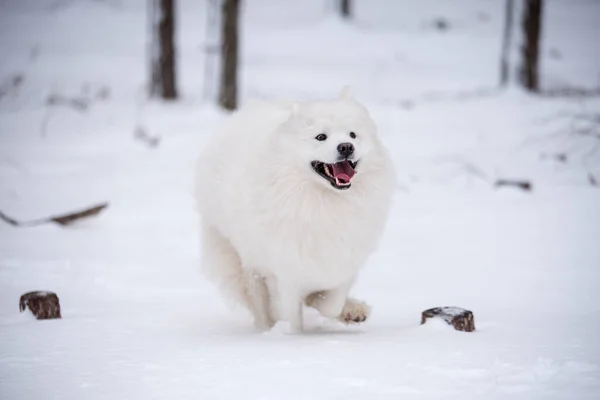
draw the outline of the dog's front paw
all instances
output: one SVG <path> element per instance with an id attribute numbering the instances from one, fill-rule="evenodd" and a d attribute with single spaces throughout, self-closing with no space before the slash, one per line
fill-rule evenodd
<path id="1" fill-rule="evenodd" d="M 365 321 L 369 316 L 371 311 L 371 307 L 365 303 L 354 299 L 346 299 L 346 301 L 341 314 L 337 319 L 346 324 L 352 324 L 361 323 Z"/>

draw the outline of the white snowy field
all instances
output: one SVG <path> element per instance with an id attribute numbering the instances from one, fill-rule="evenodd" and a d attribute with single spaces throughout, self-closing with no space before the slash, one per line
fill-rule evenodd
<path id="1" fill-rule="evenodd" d="M 356 1 L 357 20 L 346 25 L 325 14 L 325 1 L 247 1 L 243 12 L 241 81 L 243 100 L 253 97 L 305 99 L 331 97 L 348 83 L 373 112 L 382 137 L 393 154 L 399 178 L 393 209 L 384 238 L 360 277 L 353 294 L 373 305 L 373 315 L 363 326 L 349 327 L 328 321 L 309 311 L 304 335 L 287 335 L 284 323 L 267 333 L 257 334 L 244 310 L 230 310 L 200 273 L 197 224 L 192 195 L 194 162 L 207 138 L 227 117 L 202 100 L 205 34 L 205 1 L 180 1 L 178 38 L 180 103 L 147 102 L 143 86 L 146 81 L 144 0 L 1 0 L 0 13 L 0 211 L 20 220 L 34 219 L 107 201 L 111 204 L 101 215 L 68 229 L 52 225 L 18 229 L 0 221 L 0 399 L 596 399 L 600 396 L 600 189 L 590 181 L 600 181 L 600 128 L 581 115 L 599 115 L 600 99 L 533 97 L 514 89 L 496 93 L 503 2 L 490 0 Z M 546 0 L 542 65 L 543 89 L 600 86 L 600 2 L 589 0 Z M 436 323 L 419 326 L 421 311 L 434 306 L 460 306 L 474 311 L 477 332 L 461 333 Z M 63 319 L 41 322 L 18 310 L 19 296 L 31 290 L 52 290 L 60 296 Z M 85 111 L 45 104 L 50 95 L 93 99 Z M 528 180 L 534 185 L 531 192 L 492 186 L 498 178 Z M 134 137 L 136 125 L 162 139 L 154 149 Z M 442 33 L 430 25 L 437 18 L 445 18 L 451 27 Z"/>

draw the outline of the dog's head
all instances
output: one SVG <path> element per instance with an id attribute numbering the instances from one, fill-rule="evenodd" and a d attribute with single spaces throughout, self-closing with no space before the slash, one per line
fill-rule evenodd
<path id="1" fill-rule="evenodd" d="M 345 88 L 338 99 L 331 101 L 300 103 L 293 104 L 290 117 L 280 128 L 278 134 L 282 155 L 286 158 L 285 162 L 292 163 L 305 173 L 309 179 L 334 190 L 347 190 L 357 181 L 355 177 L 379 164 L 378 157 L 384 157 L 381 145 L 377 137 L 376 127 L 366 109 L 352 98 L 349 88 Z"/>

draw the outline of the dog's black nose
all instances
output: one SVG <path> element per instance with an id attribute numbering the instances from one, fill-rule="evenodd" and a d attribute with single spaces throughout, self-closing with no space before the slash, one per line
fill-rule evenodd
<path id="1" fill-rule="evenodd" d="M 354 147 L 352 143 L 342 143 L 338 145 L 337 149 L 341 156 L 348 158 L 354 153 Z"/>

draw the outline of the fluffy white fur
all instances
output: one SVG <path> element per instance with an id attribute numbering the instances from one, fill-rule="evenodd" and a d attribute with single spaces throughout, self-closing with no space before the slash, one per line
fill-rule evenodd
<path id="1" fill-rule="evenodd" d="M 279 320 L 289 320 L 294 330 L 301 331 L 303 326 L 302 310 L 304 305 L 316 308 L 322 315 L 349 323 L 363 322 L 371 311 L 366 304 L 347 297 L 360 269 L 375 248 L 385 223 L 394 186 L 393 168 L 387 153 L 378 138 L 375 125 L 365 108 L 354 100 L 346 88 L 337 100 L 300 103 L 278 103 L 254 102 L 236 113 L 223 131 L 216 133 L 205 149 L 197 165 L 196 193 L 198 209 L 202 217 L 203 266 L 208 275 L 219 283 L 225 294 L 246 306 L 253 315 L 257 329 L 268 330 Z M 338 190 L 311 168 L 312 160 L 334 163 L 338 155 L 336 148 L 342 141 L 355 144 L 356 174 L 348 190 Z M 321 132 L 329 136 L 325 141 L 314 140 Z M 356 132 L 356 139 L 350 138 L 349 132 Z"/>

